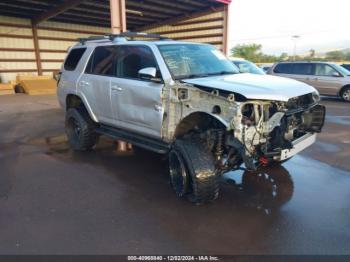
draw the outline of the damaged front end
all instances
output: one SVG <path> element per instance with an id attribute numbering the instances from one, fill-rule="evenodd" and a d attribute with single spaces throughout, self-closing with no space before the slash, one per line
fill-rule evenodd
<path id="1" fill-rule="evenodd" d="M 231 131 L 226 136 L 226 146 L 236 148 L 240 153 L 247 169 L 253 170 L 262 165 L 267 165 L 271 162 L 281 162 L 286 160 L 307 147 L 315 141 L 316 133 L 320 133 L 324 124 L 325 114 L 325 107 L 318 104 L 319 100 L 317 93 L 311 93 L 299 97 L 291 98 L 288 102 L 272 101 L 248 101 L 239 103 L 237 111 L 230 124 L 229 130 Z"/>

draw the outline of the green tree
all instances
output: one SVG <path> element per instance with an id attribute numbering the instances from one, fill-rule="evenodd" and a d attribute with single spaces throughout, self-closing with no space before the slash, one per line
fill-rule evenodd
<path id="1" fill-rule="evenodd" d="M 316 53 L 314 49 L 310 49 L 309 52 L 309 56 L 312 60 L 313 58 L 314 60 Z"/>
<path id="2" fill-rule="evenodd" d="M 345 54 L 341 51 L 331 51 L 326 53 L 326 58 L 327 60 L 340 61 L 345 60 L 346 58 Z"/>
<path id="3" fill-rule="evenodd" d="M 345 59 L 346 61 L 350 61 L 350 52 L 347 52 L 345 55 Z"/>
<path id="4" fill-rule="evenodd" d="M 278 60 L 280 61 L 284 61 L 289 59 L 289 57 L 288 53 L 284 52 L 279 56 Z"/>
<path id="5" fill-rule="evenodd" d="M 260 62 L 262 54 L 261 51 L 262 46 L 259 44 L 242 44 L 236 46 L 231 49 L 231 54 L 236 57 L 240 57 L 254 62 Z"/>

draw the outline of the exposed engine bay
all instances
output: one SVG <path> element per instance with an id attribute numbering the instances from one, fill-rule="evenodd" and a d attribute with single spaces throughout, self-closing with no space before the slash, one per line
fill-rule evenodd
<path id="1" fill-rule="evenodd" d="M 316 92 L 289 99 L 288 102 L 259 100 L 249 100 L 240 95 L 202 87 L 186 85 L 173 90 L 172 104 L 168 106 L 178 110 L 169 110 L 178 113 L 174 115 L 169 114 L 169 118 L 176 121 L 168 124 L 184 129 L 183 133 L 189 131 L 182 127 L 197 122 L 192 131 L 200 133 L 203 138 L 207 139 L 208 146 L 217 159 L 217 168 L 223 171 L 238 169 L 244 162 L 246 169 L 255 169 L 261 165 L 266 165 L 273 161 L 278 162 L 284 161 L 314 142 L 316 133 L 320 133 L 324 123 L 325 113 L 325 107 L 318 104 L 320 98 Z M 198 105 L 201 111 L 208 112 L 215 118 L 198 120 L 187 117 L 198 111 Z M 225 126 L 220 125 L 219 121 L 226 122 Z M 181 119 L 185 119 L 185 124 L 181 123 Z M 306 145 L 302 145 L 304 139 Z M 179 121 L 179 126 L 175 123 Z"/>
<path id="2" fill-rule="evenodd" d="M 286 103 L 280 102 L 252 101 L 248 101 L 241 104 L 237 114 L 233 119 L 230 126 L 234 134 L 234 138 L 240 141 L 244 146 L 245 152 L 245 156 L 258 160 L 259 164 L 263 165 L 273 160 L 278 161 L 286 160 L 281 157 L 281 151 L 294 148 L 293 141 L 294 141 L 310 133 L 316 133 L 320 132 L 324 124 L 325 112 L 325 108 L 312 99 L 312 94 L 308 94 L 303 97 L 294 98 Z M 246 165 L 253 168 L 252 161 L 246 161 Z"/>

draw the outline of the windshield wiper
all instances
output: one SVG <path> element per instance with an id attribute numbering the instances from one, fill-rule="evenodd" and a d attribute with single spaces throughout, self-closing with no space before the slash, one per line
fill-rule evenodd
<path id="1" fill-rule="evenodd" d="M 217 72 L 207 74 L 209 75 L 220 75 L 233 74 L 237 74 L 237 72 L 233 71 L 221 71 Z"/>
<path id="2" fill-rule="evenodd" d="M 185 79 L 196 78 L 207 77 L 210 75 L 208 74 L 190 74 L 188 75 L 184 75 L 179 77 L 178 79 Z"/>

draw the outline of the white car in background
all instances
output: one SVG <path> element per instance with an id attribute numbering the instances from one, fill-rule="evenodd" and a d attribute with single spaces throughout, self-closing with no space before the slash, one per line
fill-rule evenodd
<path id="1" fill-rule="evenodd" d="M 253 63 L 249 61 L 239 58 L 235 58 L 230 61 L 232 61 L 234 65 L 238 67 L 240 73 L 248 73 L 264 75 L 265 73 L 263 70 Z"/>

